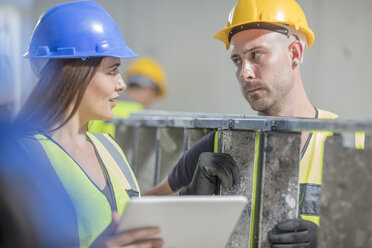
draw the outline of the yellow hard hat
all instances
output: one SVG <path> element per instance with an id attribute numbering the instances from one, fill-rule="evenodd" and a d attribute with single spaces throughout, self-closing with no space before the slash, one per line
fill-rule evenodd
<path id="1" fill-rule="evenodd" d="M 141 57 L 134 59 L 134 61 L 126 68 L 125 72 L 125 76 L 128 78 L 139 75 L 144 76 L 148 78 L 154 82 L 157 86 L 159 90 L 158 93 L 158 97 L 162 97 L 166 95 L 166 76 L 162 66 L 153 59 L 149 57 Z"/>
<path id="2" fill-rule="evenodd" d="M 248 29 L 267 29 L 275 31 L 275 24 L 284 24 L 291 26 L 298 32 L 302 33 L 305 37 L 307 45 L 307 49 L 311 47 L 314 41 L 314 34 L 308 26 L 304 12 L 295 0 L 239 0 L 230 13 L 228 21 L 225 28 L 221 30 L 214 35 L 214 38 L 222 41 L 226 44 L 226 49 L 229 49 L 231 36 L 236 33 Z M 273 27 L 269 24 L 274 24 Z"/>

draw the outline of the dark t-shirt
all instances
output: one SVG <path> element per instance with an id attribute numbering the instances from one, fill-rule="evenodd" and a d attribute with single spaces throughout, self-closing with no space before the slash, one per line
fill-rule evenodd
<path id="1" fill-rule="evenodd" d="M 214 140 L 215 132 L 211 132 L 199 140 L 187 151 L 183 155 L 174 167 L 168 177 L 168 182 L 173 192 L 174 192 L 187 185 L 190 183 L 197 165 L 198 159 L 200 154 L 204 152 L 214 152 Z"/>

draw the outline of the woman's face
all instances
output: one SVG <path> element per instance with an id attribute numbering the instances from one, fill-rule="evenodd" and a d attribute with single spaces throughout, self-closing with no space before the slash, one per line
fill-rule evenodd
<path id="1" fill-rule="evenodd" d="M 120 59 L 111 57 L 104 57 L 99 66 L 95 74 L 89 84 L 84 94 L 78 111 L 81 118 L 88 121 L 93 120 L 105 120 L 113 118 L 113 113 L 112 108 L 116 106 L 114 100 L 119 97 L 119 91 L 125 90 L 126 86 L 125 83 L 118 70 L 118 68 L 120 65 Z"/>

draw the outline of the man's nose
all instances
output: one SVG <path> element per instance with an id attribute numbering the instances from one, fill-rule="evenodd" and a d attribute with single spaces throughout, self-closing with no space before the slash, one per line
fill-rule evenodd
<path id="1" fill-rule="evenodd" d="M 242 80 L 253 79 L 255 78 L 255 75 L 254 70 L 252 66 L 249 62 L 243 62 L 242 64 L 241 73 L 240 71 L 240 76 Z"/>

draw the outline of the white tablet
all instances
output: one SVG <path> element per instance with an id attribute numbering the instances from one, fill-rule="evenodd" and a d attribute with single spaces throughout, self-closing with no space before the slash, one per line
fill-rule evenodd
<path id="1" fill-rule="evenodd" d="M 224 247 L 233 231 L 235 226 L 238 221 L 243 209 L 247 203 L 247 198 L 243 196 L 148 196 L 132 199 L 127 205 L 118 227 L 117 232 L 143 227 L 154 226 L 160 227 L 161 231 L 159 236 L 163 238 L 165 248 L 213 248 Z"/>

